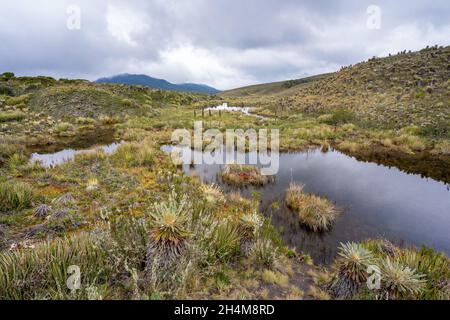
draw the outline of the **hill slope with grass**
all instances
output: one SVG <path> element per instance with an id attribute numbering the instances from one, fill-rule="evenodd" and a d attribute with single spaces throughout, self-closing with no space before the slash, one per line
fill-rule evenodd
<path id="1" fill-rule="evenodd" d="M 265 113 L 275 115 L 299 114 L 317 116 L 328 114 L 338 108 L 350 110 L 355 113 L 359 125 L 363 127 L 378 127 L 392 129 L 398 129 L 412 125 L 419 126 L 427 135 L 450 137 L 450 47 L 446 47 L 430 47 L 417 52 L 404 52 L 384 58 L 373 58 L 368 61 L 345 67 L 338 72 L 320 76 L 303 79 L 254 86 L 227 91 L 219 95 L 225 99 L 239 99 L 250 105 L 260 107 Z"/>
<path id="2" fill-rule="evenodd" d="M 98 118 L 103 115 L 112 116 L 123 116 L 127 114 L 143 115 L 148 111 L 158 107 L 188 105 L 197 100 L 202 100 L 208 97 L 201 94 L 154 89 L 140 86 L 94 83 L 84 80 L 68 80 L 62 79 L 58 80 L 48 77 L 10 77 L 2 75 L 0 79 L 0 110 L 8 111 L 19 111 L 23 110 L 47 115 L 56 118 L 85 117 Z"/>

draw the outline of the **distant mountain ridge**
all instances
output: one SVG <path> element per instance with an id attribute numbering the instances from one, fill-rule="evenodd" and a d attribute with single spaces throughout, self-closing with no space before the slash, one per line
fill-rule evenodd
<path id="1" fill-rule="evenodd" d="M 122 84 L 137 85 L 141 85 L 157 89 L 200 93 L 213 94 L 219 93 L 220 91 L 212 87 L 206 85 L 193 83 L 188 83 L 174 84 L 167 81 L 167 80 L 155 78 L 146 75 L 140 74 L 126 74 L 115 75 L 115 76 L 101 78 L 95 81 L 98 83 L 109 83 Z"/>

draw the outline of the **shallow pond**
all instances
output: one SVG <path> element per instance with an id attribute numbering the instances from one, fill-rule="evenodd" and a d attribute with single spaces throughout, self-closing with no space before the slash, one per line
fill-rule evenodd
<path id="1" fill-rule="evenodd" d="M 32 153 L 30 161 L 34 162 L 39 161 L 45 167 L 51 167 L 62 164 L 66 162 L 74 159 L 76 155 L 80 154 L 93 153 L 98 151 L 102 151 L 107 154 L 111 154 L 116 151 L 121 142 L 115 142 L 110 144 L 101 146 L 97 146 L 86 149 L 74 150 L 76 149 L 64 149 L 60 151 L 51 153 Z"/>
<path id="2" fill-rule="evenodd" d="M 235 112 L 239 112 L 249 116 L 253 116 L 261 119 L 265 119 L 267 118 L 253 113 L 251 113 L 251 108 L 249 107 L 228 106 L 228 104 L 224 104 L 218 106 L 206 108 L 203 110 L 208 111 L 220 111 Z"/>
<path id="3" fill-rule="evenodd" d="M 261 211 L 272 218 L 272 222 L 281 233 L 283 239 L 289 247 L 294 247 L 311 255 L 317 263 L 329 264 L 335 256 L 340 242 L 363 240 L 369 238 L 384 237 L 398 244 L 426 245 L 450 254 L 450 193 L 448 185 L 419 175 L 405 173 L 396 168 L 360 161 L 336 151 L 322 152 L 316 151 L 280 154 L 280 168 L 274 183 L 261 188 L 247 188 L 240 190 L 244 196 L 250 197 L 253 191 L 260 191 L 262 204 Z M 343 213 L 336 221 L 331 231 L 320 234 L 312 233 L 301 226 L 296 217 L 284 204 L 285 193 L 291 181 L 304 185 L 307 192 L 326 197 L 343 209 Z M 222 184 L 218 176 L 221 165 L 186 165 L 182 167 L 187 174 L 199 176 L 205 183 L 218 182 L 227 192 L 233 189 Z M 170 147 L 165 146 L 162 150 L 169 151 Z"/>

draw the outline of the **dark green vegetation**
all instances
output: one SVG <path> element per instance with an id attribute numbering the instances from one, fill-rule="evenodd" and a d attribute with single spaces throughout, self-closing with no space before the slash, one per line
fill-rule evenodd
<path id="1" fill-rule="evenodd" d="M 146 75 L 126 74 L 122 74 L 114 76 L 99 79 L 95 82 L 100 83 L 127 84 L 130 85 L 139 85 L 148 87 L 156 89 L 169 90 L 179 91 L 186 92 L 192 92 L 208 94 L 215 94 L 221 91 L 214 88 L 204 85 L 192 83 L 173 84 L 163 79 L 159 79 L 151 77 Z"/>
<path id="2" fill-rule="evenodd" d="M 381 295 L 399 299 L 448 299 L 448 258 L 427 249 L 392 248 L 393 255 L 374 242 L 344 248 L 333 272 L 312 265 L 309 257 L 284 247 L 270 222 L 259 213 L 259 197 L 245 198 L 236 193 L 226 193 L 216 186 L 204 185 L 194 178 L 185 176 L 160 149 L 160 145 L 169 143 L 173 128 L 193 129 L 193 120 L 203 121 L 204 128 L 278 128 L 282 151 L 333 147 L 363 159 L 396 165 L 402 169 L 449 181 L 450 141 L 448 134 L 449 108 L 449 48 L 427 48 L 420 52 L 373 60 L 346 68 L 336 73 L 305 79 L 239 89 L 214 96 L 158 90 L 136 86 L 91 83 L 83 80 L 57 80 L 47 77 L 16 77 L 10 73 L 0 75 L 0 249 L 0 298 L 15 299 L 131 298 L 146 299 L 175 298 L 293 298 L 374 298 Z M 68 147 L 81 148 L 117 140 L 126 141 L 112 156 L 101 152 L 78 155 L 74 161 L 52 168 L 27 161 L 33 151 L 52 152 Z M 299 193 L 294 208 L 298 212 L 307 213 L 303 222 L 324 231 L 331 225 L 335 215 L 326 199 Z M 366 292 L 363 283 L 367 276 L 365 266 L 374 261 L 388 276 L 379 292 Z M 236 113 L 201 110 L 225 101 L 233 105 L 250 105 L 267 119 Z M 254 179 L 259 184 L 266 184 L 251 167 L 228 171 L 235 175 L 232 185 L 243 185 Z M 78 264 L 82 273 L 82 289 L 72 293 L 66 286 L 67 268 Z M 322 221 L 317 209 L 331 218 Z"/>

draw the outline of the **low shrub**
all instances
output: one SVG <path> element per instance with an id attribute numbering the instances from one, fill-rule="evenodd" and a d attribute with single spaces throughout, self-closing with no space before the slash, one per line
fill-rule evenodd
<path id="1" fill-rule="evenodd" d="M 73 129 L 73 126 L 69 123 L 65 122 L 61 122 L 56 125 L 55 130 L 58 133 L 63 133 Z"/>
<path id="2" fill-rule="evenodd" d="M 9 96 L 13 95 L 13 89 L 11 87 L 3 85 L 0 85 L 0 95 L 5 95 Z"/>
<path id="3" fill-rule="evenodd" d="M 18 121 L 23 120 L 26 116 L 27 115 L 23 112 L 18 110 L 16 111 L 10 111 L 0 112 L 0 123 L 3 122 Z"/>
<path id="4" fill-rule="evenodd" d="M 26 95 L 23 95 L 15 97 L 11 97 L 7 99 L 6 104 L 9 105 L 13 106 L 24 105 L 26 106 L 28 103 L 30 99 L 30 95 L 28 94 L 24 94 Z"/>

